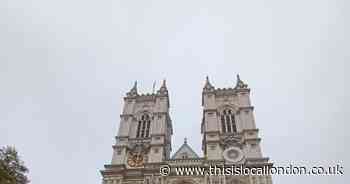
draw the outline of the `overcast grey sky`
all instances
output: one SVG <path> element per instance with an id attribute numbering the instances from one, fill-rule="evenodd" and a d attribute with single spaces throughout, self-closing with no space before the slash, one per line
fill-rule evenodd
<path id="1" fill-rule="evenodd" d="M 122 97 L 132 86 L 134 80 L 139 80 L 139 92 L 151 92 L 153 80 L 157 80 L 158 88 L 161 79 L 166 78 L 170 92 L 171 114 L 174 128 L 173 143 L 173 153 L 182 143 L 186 136 L 190 145 L 201 155 L 201 137 L 200 133 L 201 111 L 201 92 L 206 74 L 210 76 L 212 83 L 217 87 L 234 87 L 237 72 L 252 90 L 251 95 L 257 125 L 260 130 L 263 153 L 277 165 L 292 163 L 311 166 L 341 163 L 345 168 L 345 176 L 274 176 L 274 183 L 292 184 L 297 183 L 348 183 L 349 179 L 349 144 L 345 142 L 349 137 L 349 86 L 349 65 L 350 55 L 349 20 L 350 4 L 345 0 L 258 0 L 202 1 L 186 0 L 170 1 L 70 0 L 0 0 L 0 145 L 15 145 L 30 171 L 29 176 L 33 184 L 50 184 L 73 183 L 91 184 L 102 183 L 98 170 L 111 161 L 112 149 L 122 107 Z"/>

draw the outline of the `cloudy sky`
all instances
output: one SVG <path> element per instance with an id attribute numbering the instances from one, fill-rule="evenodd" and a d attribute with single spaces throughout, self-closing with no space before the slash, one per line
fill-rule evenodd
<path id="1" fill-rule="evenodd" d="M 92 184 L 101 183 L 100 169 L 111 161 L 112 147 L 119 123 L 119 116 L 123 105 L 122 98 L 132 86 L 134 80 L 138 80 L 140 93 L 151 92 L 153 81 L 157 81 L 157 89 L 161 80 L 165 77 L 170 91 L 171 113 L 174 128 L 173 143 L 173 153 L 182 143 L 185 136 L 190 144 L 201 156 L 201 92 L 206 74 L 210 76 L 212 83 L 217 87 L 234 87 L 235 75 L 239 73 L 252 90 L 251 95 L 257 125 L 260 130 L 263 151 L 277 166 L 291 163 L 309 166 L 342 164 L 345 169 L 345 176 L 274 176 L 274 183 L 292 184 L 297 183 L 348 183 L 349 145 L 346 141 L 349 137 L 349 98 L 349 80 L 350 40 L 350 3 L 345 0 L 300 0 L 288 1 L 278 0 L 218 1 L 190 0 L 167 1 L 75 0 L 0 0 L 0 145 L 15 145 L 30 171 L 29 176 L 33 184 L 50 184 L 73 183 Z"/>

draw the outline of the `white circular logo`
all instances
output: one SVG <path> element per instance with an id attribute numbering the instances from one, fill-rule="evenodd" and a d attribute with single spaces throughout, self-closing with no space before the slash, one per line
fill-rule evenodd
<path id="1" fill-rule="evenodd" d="M 231 147 L 227 149 L 223 152 L 223 156 L 226 161 L 235 163 L 241 161 L 243 159 L 243 155 L 242 151 L 238 148 L 234 147 Z"/>

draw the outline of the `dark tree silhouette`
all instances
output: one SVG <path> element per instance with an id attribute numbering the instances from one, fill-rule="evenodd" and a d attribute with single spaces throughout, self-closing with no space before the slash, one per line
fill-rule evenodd
<path id="1" fill-rule="evenodd" d="M 8 146 L 0 148 L 0 184 L 25 184 L 29 183 L 29 181 L 26 175 L 24 174 L 28 172 L 28 170 L 24 165 L 23 161 L 20 160 L 17 152 L 15 148 L 10 146 Z"/>

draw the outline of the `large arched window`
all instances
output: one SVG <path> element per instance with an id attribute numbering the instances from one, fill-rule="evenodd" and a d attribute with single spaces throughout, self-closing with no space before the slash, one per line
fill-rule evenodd
<path id="1" fill-rule="evenodd" d="M 230 109 L 225 109 L 221 114 L 221 120 L 222 132 L 225 133 L 233 133 L 237 132 L 236 122 L 235 121 L 235 117 L 233 111 Z"/>
<path id="2" fill-rule="evenodd" d="M 150 131 L 150 126 L 151 120 L 149 116 L 150 115 L 145 114 L 143 115 L 142 115 L 140 120 L 138 121 L 137 132 L 136 137 L 138 138 L 142 138 L 149 137 Z"/>

